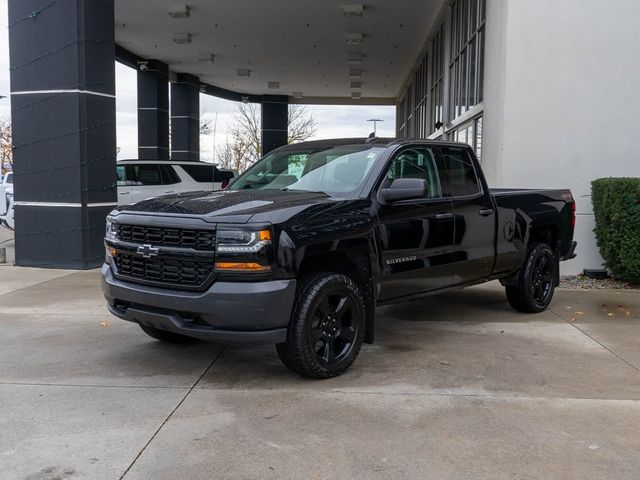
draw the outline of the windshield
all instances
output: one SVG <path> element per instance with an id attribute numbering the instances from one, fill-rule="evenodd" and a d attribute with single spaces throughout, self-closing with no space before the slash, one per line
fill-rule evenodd
<path id="1" fill-rule="evenodd" d="M 353 192 L 359 189 L 371 168 L 384 149 L 367 145 L 328 147 L 320 149 L 275 152 L 266 156 L 251 167 L 234 182 L 230 188 L 234 190 L 259 190 L 263 189 L 276 190 L 297 190 L 323 192 L 332 195 L 341 195 Z"/>

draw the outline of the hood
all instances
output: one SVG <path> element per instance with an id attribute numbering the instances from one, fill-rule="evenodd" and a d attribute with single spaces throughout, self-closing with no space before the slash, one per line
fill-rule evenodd
<path id="1" fill-rule="evenodd" d="M 116 210 L 121 213 L 139 213 L 185 215 L 196 215 L 210 221 L 221 221 L 223 216 L 225 221 L 247 222 L 253 215 L 285 210 L 292 210 L 299 211 L 309 206 L 334 201 L 331 197 L 323 193 L 316 192 L 269 190 L 225 190 L 223 191 L 198 191 L 150 198 L 132 205 L 119 206 Z"/>

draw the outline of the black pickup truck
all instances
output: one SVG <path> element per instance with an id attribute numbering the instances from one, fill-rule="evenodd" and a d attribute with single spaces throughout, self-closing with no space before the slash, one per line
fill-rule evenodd
<path id="1" fill-rule="evenodd" d="M 282 362 L 296 373 L 317 379 L 340 375 L 354 362 L 363 342 L 373 343 L 376 306 L 498 279 L 505 285 L 507 301 L 520 312 L 540 312 L 549 305 L 559 278 L 559 261 L 574 258 L 575 203 L 569 190 L 489 190 L 473 150 L 464 144 L 420 140 L 371 138 L 307 142 L 278 148 L 257 162 L 224 191 L 186 193 L 147 199 L 137 204 L 115 208 L 106 221 L 106 262 L 102 268 L 103 288 L 109 310 L 118 317 L 138 323 L 147 334 L 162 341 L 179 342 L 194 338 L 232 344 L 275 344 Z"/>

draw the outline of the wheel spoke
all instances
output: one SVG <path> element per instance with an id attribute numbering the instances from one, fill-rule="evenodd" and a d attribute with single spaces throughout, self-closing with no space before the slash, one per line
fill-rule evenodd
<path id="1" fill-rule="evenodd" d="M 542 301 L 544 296 L 544 294 L 543 290 L 541 286 L 536 286 L 535 289 L 535 296 L 537 300 Z"/>
<path id="2" fill-rule="evenodd" d="M 331 315 L 331 307 L 329 303 L 328 296 L 324 296 L 321 300 L 318 309 L 321 315 L 323 320 L 327 318 L 327 317 Z"/>
<path id="3" fill-rule="evenodd" d="M 351 301 L 349 297 L 345 296 L 344 297 L 340 297 L 338 304 L 335 310 L 335 317 L 339 319 L 347 312 L 351 309 Z"/>
<path id="4" fill-rule="evenodd" d="M 356 333 L 354 328 L 352 327 L 346 327 L 342 329 L 338 338 L 342 340 L 347 343 L 353 343 L 355 339 Z"/>
<path id="5" fill-rule="evenodd" d="M 334 347 L 333 342 L 329 341 L 325 341 L 324 349 L 322 357 L 325 362 L 331 362 L 334 358 Z"/>

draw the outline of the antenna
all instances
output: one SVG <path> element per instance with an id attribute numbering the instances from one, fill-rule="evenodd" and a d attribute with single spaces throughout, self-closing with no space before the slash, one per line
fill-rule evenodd
<path id="1" fill-rule="evenodd" d="M 382 122 L 385 120 L 373 118 L 366 121 L 371 122 L 373 122 L 374 126 L 373 134 L 374 138 L 376 136 L 377 124 L 378 122 Z"/>

